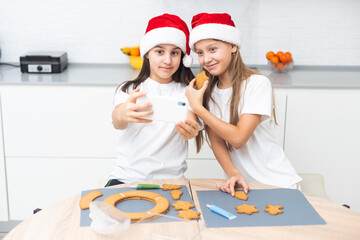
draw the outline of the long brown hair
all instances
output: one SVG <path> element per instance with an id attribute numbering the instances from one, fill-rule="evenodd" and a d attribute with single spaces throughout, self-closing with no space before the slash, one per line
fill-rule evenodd
<path id="1" fill-rule="evenodd" d="M 149 60 L 145 54 L 145 56 L 143 62 L 143 64 L 139 74 L 134 80 L 130 80 L 122 83 L 117 87 L 116 92 L 120 88 L 122 92 L 127 92 L 128 94 L 129 87 L 132 86 L 132 89 L 135 89 L 150 76 L 150 65 Z M 172 79 L 173 81 L 188 85 L 193 78 L 194 78 L 194 74 L 192 73 L 191 69 L 184 66 L 181 59 L 180 63 L 178 70 L 173 74 Z M 182 60 L 184 56 L 184 53 L 182 51 L 181 56 Z"/>
<path id="2" fill-rule="evenodd" d="M 246 80 L 252 75 L 256 74 L 261 75 L 262 74 L 253 70 L 246 66 L 242 60 L 239 50 L 232 54 L 232 58 L 228 70 L 230 74 L 232 81 L 232 92 L 230 106 L 230 123 L 236 126 L 239 120 L 239 108 L 240 100 L 244 96 L 241 96 L 241 89 L 243 84 L 247 84 Z M 218 76 L 212 76 L 207 70 L 202 68 L 205 72 L 209 79 L 209 84 L 204 94 L 203 101 L 203 106 L 209 111 L 209 102 L 211 101 L 218 107 L 218 105 L 211 96 L 216 85 L 218 84 L 219 80 Z M 200 132 L 196 138 L 196 145 L 199 153 L 201 146 L 204 141 L 204 137 L 202 132 Z M 275 124 L 277 124 L 275 109 L 274 94 L 272 94 L 273 102 L 273 107 L 272 111 L 274 119 Z M 206 135 L 206 142 L 210 143 L 207 132 L 207 126 L 205 127 Z M 229 151 L 233 151 L 233 147 L 228 144 L 227 143 L 227 147 Z"/>

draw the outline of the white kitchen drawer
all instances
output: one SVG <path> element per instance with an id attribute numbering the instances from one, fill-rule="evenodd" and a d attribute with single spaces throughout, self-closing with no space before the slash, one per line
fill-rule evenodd
<path id="1" fill-rule="evenodd" d="M 3 86 L 1 90 L 5 151 L 6 157 L 115 157 L 116 132 L 112 125 L 111 114 L 113 107 L 113 97 L 114 87 L 106 87 L 96 86 L 92 87 L 82 86 Z"/>
<path id="2" fill-rule="evenodd" d="M 97 158 L 7 158 L 6 160 L 8 173 L 7 174 L 8 179 L 10 220 L 22 220 L 29 217 L 33 214 L 33 210 L 37 208 L 45 208 L 64 199 L 81 193 L 81 191 L 91 189 L 103 187 L 103 183 L 111 170 L 113 165 L 114 159 L 110 158 L 105 158 L 101 159 Z"/>

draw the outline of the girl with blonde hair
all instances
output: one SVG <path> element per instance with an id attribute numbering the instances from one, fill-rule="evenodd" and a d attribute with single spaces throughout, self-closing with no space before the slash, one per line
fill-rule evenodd
<path id="1" fill-rule="evenodd" d="M 229 178 L 224 182 L 216 184 L 219 189 L 234 195 L 235 184 L 241 185 L 246 193 L 248 189 L 247 180 L 275 186 L 290 188 L 297 188 L 297 184 L 301 179 L 290 162 L 286 157 L 282 148 L 276 141 L 271 131 L 271 122 L 276 122 L 273 92 L 271 81 L 265 76 L 252 70 L 243 63 L 239 50 L 241 43 L 241 34 L 228 14 L 224 13 L 201 13 L 194 16 L 192 20 L 192 30 L 190 34 L 190 47 L 198 56 L 199 62 L 209 79 L 200 90 L 196 90 L 194 86 L 195 78 L 186 89 L 186 95 L 190 105 L 195 114 L 203 120 L 206 125 L 206 134 L 210 142 L 211 147 L 217 159 Z M 197 138 L 198 144 L 202 143 L 201 138 Z"/>

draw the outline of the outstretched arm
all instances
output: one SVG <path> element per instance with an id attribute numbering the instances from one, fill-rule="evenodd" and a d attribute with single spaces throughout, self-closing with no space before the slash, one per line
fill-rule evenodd
<path id="1" fill-rule="evenodd" d="M 146 95 L 138 89 L 135 89 L 133 92 L 125 102 L 120 104 L 116 105 L 112 113 L 113 126 L 117 129 L 123 129 L 127 128 L 129 122 L 143 123 L 147 123 L 152 121 L 153 120 L 144 119 L 140 118 L 153 114 L 153 110 L 149 110 L 140 112 L 138 112 L 138 110 L 145 109 L 151 107 L 151 103 L 136 103 L 136 99 L 141 96 L 142 96 Z"/>

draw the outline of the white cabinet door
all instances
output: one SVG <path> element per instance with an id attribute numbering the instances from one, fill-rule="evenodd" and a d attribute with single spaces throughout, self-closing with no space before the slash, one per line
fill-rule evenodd
<path id="1" fill-rule="evenodd" d="M 45 208 L 71 196 L 79 194 L 84 190 L 104 187 L 107 176 L 111 170 L 114 159 L 110 158 L 99 159 L 97 158 L 6 158 L 8 174 L 7 175 L 8 179 L 10 220 L 22 220 L 32 215 L 35 208 Z"/>
<path id="2" fill-rule="evenodd" d="M 7 194 L 6 173 L 5 163 L 4 150 L 3 146 L 4 146 L 3 140 L 2 125 L 1 103 L 1 97 L 0 99 L 0 221 L 8 221 L 8 211 Z"/>
<path id="3" fill-rule="evenodd" d="M 349 204 L 355 211 L 360 212 L 360 142 L 359 138 L 360 134 L 360 90 L 320 90 L 301 89 L 288 91 L 287 118 L 285 142 L 285 151 L 289 159 L 300 173 L 319 173 L 324 176 L 327 193 L 332 200 L 341 204 Z"/>
<path id="4" fill-rule="evenodd" d="M 113 94 L 116 87 L 86 86 L 3 86 L 1 91 L 2 97 L 5 152 L 7 157 L 114 157 L 116 140 L 115 131 L 112 125 L 111 116 L 113 100 Z"/>
<path id="5" fill-rule="evenodd" d="M 187 171 L 185 173 L 185 177 L 190 178 L 208 178 L 223 179 L 226 177 L 225 173 L 222 169 L 222 168 L 216 159 L 208 159 L 210 160 L 202 159 L 187 159 L 187 163 L 188 167 Z"/>

